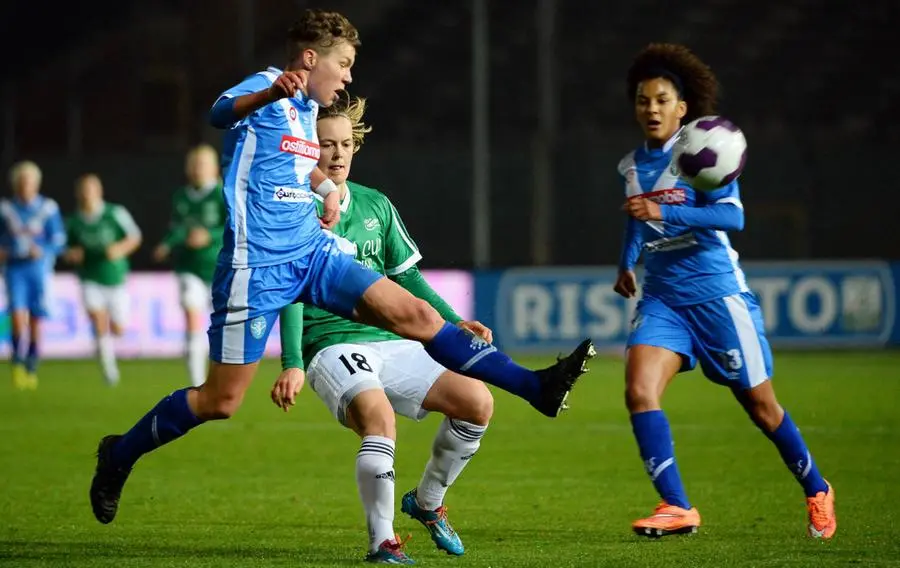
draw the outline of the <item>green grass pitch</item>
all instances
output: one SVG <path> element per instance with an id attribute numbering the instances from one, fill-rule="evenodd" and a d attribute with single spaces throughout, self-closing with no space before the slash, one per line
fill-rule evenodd
<path id="1" fill-rule="evenodd" d="M 413 535 L 407 551 L 420 565 L 471 567 L 797 567 L 900 566 L 897 507 L 900 495 L 900 352 L 776 354 L 776 392 L 801 428 L 821 469 L 836 488 L 839 527 L 835 540 L 823 543 L 806 538 L 803 494 L 766 438 L 753 427 L 729 393 L 693 372 L 674 381 L 665 400 L 688 493 L 704 519 L 700 534 L 653 541 L 631 535 L 629 522 L 650 512 L 658 500 L 642 469 L 622 400 L 622 362 L 613 358 L 598 358 L 571 396 L 572 410 L 555 420 L 546 419 L 508 395 L 496 393 L 496 414 L 479 453 L 447 496 L 450 517 L 468 549 L 464 558 L 451 558 L 435 550 L 424 529 L 399 512 L 399 497 L 418 482 L 439 417 L 431 416 L 420 424 L 400 420 L 397 453 L 397 533 Z M 48 362 L 42 367 L 40 388 L 34 392 L 15 392 L 7 379 L 0 388 L 0 567 L 195 567 L 360 566 L 366 543 L 365 525 L 354 482 L 356 437 L 336 424 L 312 392 L 305 388 L 297 408 L 285 415 L 269 402 L 268 389 L 277 372 L 276 362 L 266 361 L 239 414 L 230 421 L 207 425 L 140 462 L 126 488 L 117 520 L 105 527 L 93 520 L 87 497 L 97 440 L 104 434 L 123 431 L 160 398 L 187 380 L 179 361 L 124 361 L 122 386 L 106 389 L 93 362 Z M 547 361 L 531 359 L 524 362 L 537 367 Z"/>

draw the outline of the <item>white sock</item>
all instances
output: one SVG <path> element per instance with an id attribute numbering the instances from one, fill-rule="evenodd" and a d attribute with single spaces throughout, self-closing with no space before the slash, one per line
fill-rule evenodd
<path id="1" fill-rule="evenodd" d="M 105 379 L 108 384 L 113 385 L 118 384 L 120 378 L 114 346 L 114 339 L 112 335 L 107 334 L 97 337 L 97 349 L 102 371 Z"/>
<path id="2" fill-rule="evenodd" d="M 369 535 L 369 551 L 374 552 L 383 541 L 395 539 L 395 535 L 393 527 L 395 483 L 393 470 L 395 442 L 389 438 L 378 436 L 364 436 L 356 461 L 356 476 L 359 492 L 365 512 Z"/>
<path id="3" fill-rule="evenodd" d="M 488 427 L 473 424 L 460 420 L 445 418 L 441 423 L 432 446 L 432 453 L 416 492 L 419 507 L 432 511 L 441 506 L 449 486 L 453 484 L 480 446 L 481 439 Z"/>
<path id="4" fill-rule="evenodd" d="M 186 340 L 186 361 L 191 382 L 193 386 L 197 387 L 203 384 L 206 378 L 208 353 L 208 342 L 204 332 L 188 332 Z"/>

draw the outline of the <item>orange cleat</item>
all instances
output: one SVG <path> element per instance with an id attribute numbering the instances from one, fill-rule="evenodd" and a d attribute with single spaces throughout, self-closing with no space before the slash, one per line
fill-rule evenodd
<path id="1" fill-rule="evenodd" d="M 807 497 L 807 507 L 809 520 L 808 533 L 812 538 L 831 539 L 835 533 L 837 526 L 834 501 L 835 501 L 834 488 L 826 481 L 828 488 L 827 492 L 819 492 L 813 497 Z"/>
<path id="2" fill-rule="evenodd" d="M 637 520 L 632 525 L 632 529 L 637 535 L 655 538 L 676 534 L 690 534 L 698 532 L 702 520 L 696 508 L 684 509 L 667 503 L 663 501 L 654 509 L 654 514 L 649 517 Z"/>

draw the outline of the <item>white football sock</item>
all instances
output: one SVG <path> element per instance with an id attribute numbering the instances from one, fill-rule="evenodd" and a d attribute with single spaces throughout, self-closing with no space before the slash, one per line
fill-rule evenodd
<path id="1" fill-rule="evenodd" d="M 383 541 L 395 539 L 395 535 L 393 527 L 395 484 L 393 465 L 395 442 L 389 438 L 378 436 L 364 436 L 356 460 L 356 476 L 359 492 L 365 512 L 369 535 L 369 551 L 374 552 Z"/>
<path id="2" fill-rule="evenodd" d="M 190 379 L 193 386 L 198 387 L 205 382 L 207 370 L 208 348 L 208 342 L 204 332 L 188 332 L 186 340 L 186 360 Z"/>
<path id="3" fill-rule="evenodd" d="M 432 453 L 416 492 L 418 505 L 424 509 L 432 511 L 441 506 L 449 486 L 453 484 L 480 446 L 481 439 L 488 427 L 473 424 L 460 420 L 445 418 L 441 423 L 433 443 Z"/>
<path id="4" fill-rule="evenodd" d="M 97 337 L 97 350 L 104 378 L 109 385 L 114 385 L 118 384 L 120 377 L 114 346 L 114 339 L 112 335 L 108 334 Z"/>

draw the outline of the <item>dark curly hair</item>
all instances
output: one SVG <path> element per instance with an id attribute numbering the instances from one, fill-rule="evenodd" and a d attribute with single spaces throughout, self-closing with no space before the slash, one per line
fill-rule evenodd
<path id="1" fill-rule="evenodd" d="M 343 40 L 356 48 L 360 47 L 361 43 L 357 29 L 350 23 L 348 19 L 339 13 L 320 10 L 307 9 L 288 31 L 287 48 L 288 61 L 294 61 L 305 49 L 328 50 Z"/>
<path id="2" fill-rule="evenodd" d="M 648 45 L 635 56 L 627 75 L 627 96 L 629 101 L 634 102 L 639 83 L 648 79 L 665 78 L 672 81 L 679 93 L 680 98 L 687 103 L 687 111 L 684 121 L 688 122 L 702 116 L 715 114 L 719 90 L 719 82 L 709 66 L 701 60 L 685 46 L 677 44 L 653 43 Z"/>

